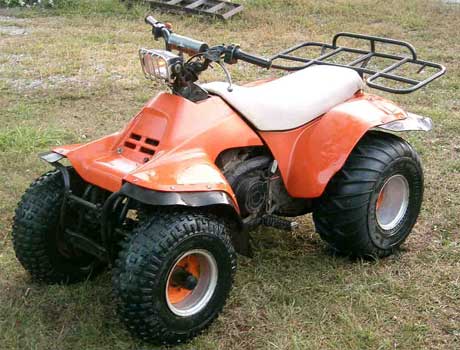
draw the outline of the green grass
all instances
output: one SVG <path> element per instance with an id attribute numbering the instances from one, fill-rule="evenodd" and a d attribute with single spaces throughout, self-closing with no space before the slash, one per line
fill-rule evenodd
<path id="1" fill-rule="evenodd" d="M 23 154 L 29 154 L 45 148 L 62 144 L 66 139 L 69 143 L 72 138 L 69 134 L 61 130 L 56 130 L 48 128 L 38 128 L 31 126 L 25 127 L 17 127 L 13 129 L 5 129 L 0 131 L 0 152 L 15 152 Z"/>
<path id="2" fill-rule="evenodd" d="M 314 232 L 310 216 L 301 219 L 301 230 L 292 234 L 262 229 L 254 234 L 254 259 L 240 258 L 235 287 L 223 314 L 209 331 L 182 349 L 458 349 L 460 345 L 460 239 L 459 235 L 460 189 L 460 64 L 457 56 L 460 51 L 459 6 L 443 4 L 439 1 L 393 0 L 382 2 L 367 0 L 348 1 L 246 0 L 244 12 L 227 23 L 194 16 L 154 13 L 155 17 L 172 22 L 176 32 L 214 43 L 237 43 L 250 52 L 269 55 L 303 40 L 329 40 L 338 31 L 360 32 L 406 40 L 417 46 L 421 58 L 443 63 L 448 67 L 448 74 L 419 92 L 406 96 L 384 95 L 411 111 L 432 117 L 436 128 L 430 133 L 411 133 L 405 135 L 421 154 L 424 164 L 426 183 L 424 207 L 417 225 L 401 252 L 387 259 L 374 262 L 353 261 L 332 256 Z M 31 181 L 50 168 L 35 156 L 53 145 L 96 138 L 119 129 L 130 119 L 148 98 L 161 90 L 162 86 L 149 84 L 142 76 L 137 57 L 138 47 L 158 47 L 142 18 L 147 9 L 139 5 L 129 12 L 115 0 L 61 2 L 57 9 L 1 10 L 0 16 L 15 16 L 11 19 L 0 18 L 0 26 L 17 26 L 26 30 L 27 35 L 15 36 L 0 34 L 0 180 L 3 184 L 0 194 L 0 349 L 153 349 L 130 338 L 116 318 L 113 306 L 109 271 L 95 281 L 73 286 L 46 286 L 33 283 L 15 258 L 10 239 L 11 223 L 16 203 Z M 245 64 L 230 67 L 234 80 L 240 83 L 275 74 Z M 222 76 L 218 69 L 204 75 L 206 81 Z"/>

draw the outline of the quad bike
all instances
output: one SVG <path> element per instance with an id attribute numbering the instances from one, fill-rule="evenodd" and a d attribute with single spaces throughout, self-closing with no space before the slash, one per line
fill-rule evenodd
<path id="1" fill-rule="evenodd" d="M 396 250 L 411 232 L 421 208 L 424 183 L 420 158 L 409 143 L 390 132 L 431 129 L 431 120 L 405 111 L 390 101 L 363 91 L 365 81 L 369 87 L 395 93 L 407 93 L 417 90 L 445 73 L 444 66 L 418 59 L 415 49 L 409 43 L 384 38 L 346 33 L 336 34 L 331 44 L 306 42 L 267 59 L 244 52 L 236 45 L 210 47 L 205 43 L 173 33 L 169 24 L 163 24 L 150 16 L 145 19 L 152 26 L 155 39 L 165 39 L 166 50 L 139 50 L 144 76 L 166 83 L 173 93 L 159 93 L 121 131 L 88 143 L 57 147 L 40 157 L 56 168 L 37 179 L 25 193 L 16 211 L 13 228 L 13 242 L 18 259 L 33 278 L 50 283 L 71 283 L 87 279 L 108 266 L 113 268 L 113 287 L 120 317 L 132 334 L 146 341 L 171 344 L 187 341 L 209 326 L 222 309 L 231 288 L 236 268 L 236 252 L 251 255 L 248 231 L 260 225 L 292 231 L 296 223 L 287 218 L 312 213 L 317 232 L 335 251 L 356 256 L 384 257 Z M 239 60 L 265 68 L 293 72 L 280 78 L 259 81 L 243 86 L 233 85 L 225 64 L 236 64 Z M 223 67 L 228 82 L 197 83 L 199 75 L 213 65 Z M 432 71 L 423 81 L 396 72 L 406 67 Z M 369 50 L 338 44 L 343 40 L 369 43 Z M 385 53 L 376 49 L 380 46 L 399 48 L 404 54 Z M 298 54 L 301 50 L 320 50 L 315 59 Z M 375 59 L 387 60 L 391 63 L 382 68 L 371 67 Z M 351 62 L 336 62 L 342 54 L 355 55 Z"/>

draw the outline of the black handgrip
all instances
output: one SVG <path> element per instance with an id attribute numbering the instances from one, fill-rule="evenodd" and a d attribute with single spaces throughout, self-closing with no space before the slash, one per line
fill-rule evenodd
<path id="1" fill-rule="evenodd" d="M 237 59 L 265 68 L 270 68 L 271 64 L 271 61 L 259 56 L 246 53 L 238 48 L 235 48 L 232 54 L 233 58 Z"/>

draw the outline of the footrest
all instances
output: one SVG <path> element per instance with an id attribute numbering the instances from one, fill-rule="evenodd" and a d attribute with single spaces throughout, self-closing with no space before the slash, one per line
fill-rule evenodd
<path id="1" fill-rule="evenodd" d="M 275 216 L 269 215 L 267 215 L 262 218 L 262 225 L 279 229 L 287 231 L 293 231 L 298 225 L 298 223 L 293 221 L 286 220 Z"/>
<path id="2" fill-rule="evenodd" d="M 97 211 L 100 210 L 100 206 L 91 202 L 88 201 L 80 197 L 70 194 L 67 198 L 69 202 L 75 203 L 88 209 L 95 210 Z"/>
<path id="3" fill-rule="evenodd" d="M 103 261 L 109 261 L 107 250 L 102 246 L 96 242 L 82 234 L 76 232 L 66 228 L 65 232 L 68 240 L 74 247 L 79 249 L 94 256 Z"/>

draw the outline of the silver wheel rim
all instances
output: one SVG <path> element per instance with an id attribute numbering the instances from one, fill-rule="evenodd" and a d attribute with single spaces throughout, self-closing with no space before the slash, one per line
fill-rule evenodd
<path id="1" fill-rule="evenodd" d="M 199 249 L 195 249 L 187 252 L 179 257 L 174 265 L 169 272 L 166 287 L 166 298 L 167 304 L 172 313 L 179 316 L 185 317 L 193 315 L 198 313 L 204 309 L 213 295 L 216 288 L 218 277 L 218 270 L 215 258 L 207 250 Z M 172 288 L 172 277 L 176 270 L 185 259 L 192 256 L 199 261 L 199 274 L 198 281 L 196 285 L 185 298 L 179 301 L 174 300 L 170 293 L 170 288 Z"/>
<path id="2" fill-rule="evenodd" d="M 407 179 L 402 175 L 394 175 L 387 180 L 380 191 L 377 201 L 376 208 L 376 216 L 379 226 L 386 231 L 391 230 L 398 226 L 404 217 L 407 211 L 409 203 L 409 185 Z"/>

